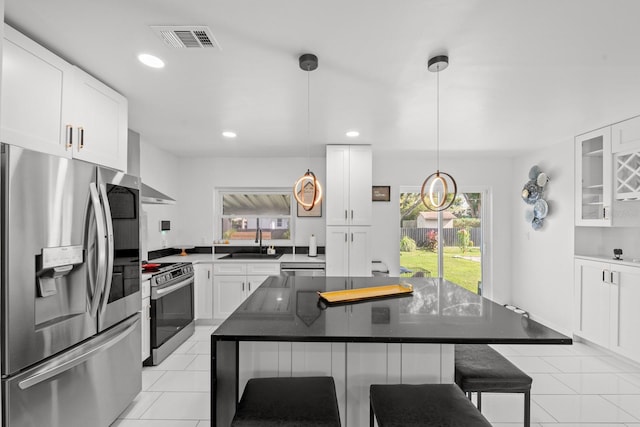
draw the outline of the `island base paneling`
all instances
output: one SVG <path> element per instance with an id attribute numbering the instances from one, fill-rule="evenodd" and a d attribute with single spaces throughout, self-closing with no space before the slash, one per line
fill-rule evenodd
<path id="1" fill-rule="evenodd" d="M 238 393 L 241 394 L 249 379 L 263 377 L 304 376 L 314 376 L 329 375 L 334 377 L 342 424 L 346 426 L 356 426 L 367 425 L 369 417 L 369 385 L 374 384 L 390 384 L 453 383 L 454 345 L 448 344 L 351 343 L 329 342 L 273 342 L 269 341 L 249 342 L 239 342 L 238 381 Z"/>

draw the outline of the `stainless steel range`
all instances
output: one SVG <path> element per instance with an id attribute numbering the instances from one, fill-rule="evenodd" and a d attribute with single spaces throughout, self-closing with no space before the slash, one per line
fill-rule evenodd
<path id="1" fill-rule="evenodd" d="M 145 361 L 145 365 L 157 365 L 161 362 L 192 335 L 195 329 L 194 312 L 194 271 L 191 263 L 170 263 L 159 265 L 157 269 L 145 271 L 152 274 L 150 281 L 151 285 L 151 356 Z"/>

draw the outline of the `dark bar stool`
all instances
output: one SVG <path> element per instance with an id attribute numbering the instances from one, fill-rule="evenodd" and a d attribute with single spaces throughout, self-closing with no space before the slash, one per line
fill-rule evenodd
<path id="1" fill-rule="evenodd" d="M 530 427 L 530 392 L 533 379 L 527 375 L 499 353 L 487 345 L 483 344 L 455 344 L 455 383 L 468 395 L 470 400 L 473 392 L 477 392 L 477 408 L 481 410 L 482 392 L 501 393 L 524 393 L 524 427 Z"/>
<path id="2" fill-rule="evenodd" d="M 467 398 L 456 384 L 425 384 L 419 385 L 395 384 L 393 385 L 370 385 L 370 426 L 374 427 L 374 418 L 378 423 L 378 427 L 408 427 L 412 426 L 457 427 L 490 427 L 491 425 L 480 412 Z"/>
<path id="3" fill-rule="evenodd" d="M 275 426 L 298 426 L 337 427 L 341 425 L 334 381 L 332 377 L 280 377 L 276 378 L 258 378 L 250 379 L 245 388 L 231 425 L 235 427 L 258 426 L 264 427 Z"/>

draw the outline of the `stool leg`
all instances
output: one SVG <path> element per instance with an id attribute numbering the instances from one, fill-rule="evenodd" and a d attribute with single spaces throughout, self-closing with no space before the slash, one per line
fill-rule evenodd
<path id="1" fill-rule="evenodd" d="M 529 390 L 524 393 L 524 427 L 530 427 L 530 390 Z"/>
<path id="2" fill-rule="evenodd" d="M 374 413 L 373 408 L 370 402 L 370 427 L 374 427 Z"/>
<path id="3" fill-rule="evenodd" d="M 477 407 L 480 412 L 481 410 L 481 393 L 479 390 L 477 393 Z"/>

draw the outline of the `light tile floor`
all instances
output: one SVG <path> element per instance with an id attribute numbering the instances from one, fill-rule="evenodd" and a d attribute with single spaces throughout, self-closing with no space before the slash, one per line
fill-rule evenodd
<path id="1" fill-rule="evenodd" d="M 502 345 L 494 347 L 533 378 L 531 410 L 532 427 L 640 427 L 640 367 L 605 353 L 599 349 L 582 343 L 575 343 L 571 346 L 529 345 Z M 216 326 L 197 326 L 195 334 L 160 365 L 143 369 L 142 391 L 111 427 L 209 427 L 209 391 L 210 335 Z M 488 394 L 483 394 L 483 413 L 495 427 L 521 427 L 523 418 L 523 396 L 519 394 Z"/>

